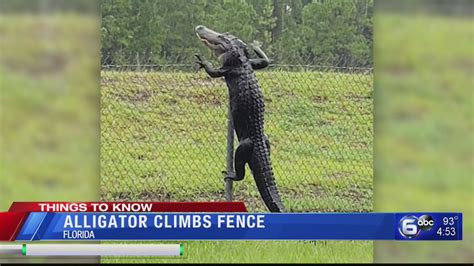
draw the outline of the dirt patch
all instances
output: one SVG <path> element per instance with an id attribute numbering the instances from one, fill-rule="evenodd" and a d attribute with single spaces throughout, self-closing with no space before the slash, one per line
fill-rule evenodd
<path id="1" fill-rule="evenodd" d="M 111 92 L 110 94 L 115 97 L 122 101 L 137 104 L 135 103 L 140 103 L 148 101 L 148 99 L 152 97 L 152 93 L 150 91 L 146 90 L 139 90 L 132 94 L 128 95 L 115 92 Z"/>
<path id="2" fill-rule="evenodd" d="M 322 103 L 327 101 L 328 99 L 328 97 L 326 96 L 316 95 L 312 97 L 312 101 L 316 103 Z"/>
<path id="3" fill-rule="evenodd" d="M 345 98 L 350 100 L 358 102 L 363 101 L 372 100 L 372 96 L 370 95 L 362 95 L 350 94 L 352 95 L 347 95 Z"/>
<path id="4" fill-rule="evenodd" d="M 149 91 L 145 90 L 142 90 L 135 94 L 131 99 L 134 102 L 143 102 L 148 100 L 152 95 Z"/>
<path id="5" fill-rule="evenodd" d="M 164 102 L 168 105 L 176 105 L 178 101 L 175 99 L 171 98 L 168 98 L 164 99 Z"/>
<path id="6" fill-rule="evenodd" d="M 224 86 L 224 81 L 225 80 L 221 79 L 201 78 L 192 76 L 194 77 L 189 78 L 187 82 L 183 82 L 182 84 L 186 84 L 188 88 L 189 87 L 194 87 L 198 86 L 205 87 L 209 87 Z"/>
<path id="7" fill-rule="evenodd" d="M 219 96 L 212 94 L 208 94 L 210 95 L 190 95 L 188 99 L 189 99 L 200 104 L 214 106 L 220 106 L 223 104 L 223 100 Z"/>
<path id="8" fill-rule="evenodd" d="M 364 210 L 370 211 L 371 209 L 372 194 L 371 190 L 367 189 L 359 188 L 351 188 L 336 192 L 336 196 L 341 198 L 350 199 L 350 202 L 352 202 L 351 206 L 364 206 Z"/>
<path id="9" fill-rule="evenodd" d="M 336 194 L 339 196 L 348 197 L 352 199 L 357 201 L 358 200 L 362 198 L 364 198 L 364 194 L 362 191 L 352 188 L 351 189 L 345 190 Z"/>
<path id="10" fill-rule="evenodd" d="M 310 184 L 305 184 L 304 188 L 300 187 L 288 188 L 281 188 L 280 190 L 281 194 L 292 199 L 305 199 L 309 197 L 311 198 L 315 198 L 322 195 L 324 190 L 325 190 L 322 186 L 318 185 Z"/>
<path id="11" fill-rule="evenodd" d="M 335 172 L 328 174 L 326 177 L 329 179 L 334 179 L 339 180 L 344 179 L 351 175 L 351 173 L 349 172 Z"/>
<path id="12" fill-rule="evenodd" d="M 114 78 L 110 77 L 103 77 L 105 76 L 101 77 L 100 82 L 101 87 L 105 86 L 116 85 L 118 82 L 118 80 Z"/>
<path id="13" fill-rule="evenodd" d="M 364 141 L 355 141 L 350 144 L 351 147 L 356 148 L 371 148 L 371 146 L 369 146 L 368 142 Z"/>
<path id="14" fill-rule="evenodd" d="M 213 90 L 208 90 L 210 91 L 205 92 L 205 94 L 189 91 L 181 91 L 177 92 L 177 96 L 180 98 L 190 100 L 188 101 L 194 102 L 200 105 L 207 106 L 213 106 L 211 107 L 221 106 L 227 102 L 228 101 L 224 98 L 223 98 L 222 94 Z"/>

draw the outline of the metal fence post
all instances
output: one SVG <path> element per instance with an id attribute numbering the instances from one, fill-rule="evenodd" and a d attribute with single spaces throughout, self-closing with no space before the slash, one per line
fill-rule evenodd
<path id="1" fill-rule="evenodd" d="M 229 100 L 228 112 L 228 116 L 227 137 L 227 154 L 226 158 L 227 162 L 225 177 L 230 176 L 234 173 L 233 160 L 234 162 L 234 130 L 231 113 L 230 102 Z M 225 197 L 226 201 L 232 201 L 233 199 L 233 181 L 227 178 L 225 178 Z"/>
<path id="2" fill-rule="evenodd" d="M 135 59 L 136 61 L 136 72 L 140 72 L 141 70 L 140 61 L 140 57 L 138 52 L 137 51 Z"/>

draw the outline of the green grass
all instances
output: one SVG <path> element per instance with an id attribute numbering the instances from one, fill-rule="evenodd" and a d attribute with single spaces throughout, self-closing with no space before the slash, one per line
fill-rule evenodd
<path id="1" fill-rule="evenodd" d="M 368 263 L 372 262 L 372 242 L 366 241 L 319 241 L 315 242 L 291 241 L 221 241 L 190 241 L 185 244 L 184 258 L 178 258 L 168 259 L 160 258 L 127 258 L 123 257 L 113 258 L 103 258 L 102 263 L 210 263 L 288 263 L 346 263 L 350 262 L 357 263 Z"/>
<path id="2" fill-rule="evenodd" d="M 107 200 L 222 201 L 224 184 L 220 172 L 225 169 L 227 90 L 222 80 L 211 80 L 203 73 L 167 72 L 149 72 L 145 73 L 102 71 L 101 124 L 102 135 L 101 156 L 102 179 L 101 186 L 102 198 Z M 272 160 L 277 183 L 284 202 L 290 211 L 370 211 L 372 207 L 372 77 L 369 73 L 347 74 L 315 71 L 307 72 L 267 71 L 257 73 L 266 101 L 266 131 L 272 146 Z M 103 258 L 102 262 L 305 262 L 370 262 L 372 258 L 372 241 L 324 241 L 315 243 L 295 241 L 198 241 L 188 243 L 189 255 L 184 260 Z M 244 201 L 250 211 L 266 211 L 251 176 L 247 174 L 245 181 L 234 182 L 235 200 Z"/>
<path id="3" fill-rule="evenodd" d="M 153 72 L 143 73 L 102 71 L 102 122 L 102 184 L 101 188 L 104 199 L 179 200 L 223 200 L 223 180 L 221 171 L 225 170 L 227 91 L 223 80 L 211 80 L 202 73 L 166 72 Z M 278 185 L 285 203 L 291 211 L 370 211 L 372 204 L 372 76 L 365 74 L 346 74 L 326 72 L 301 72 L 267 71 L 257 73 L 266 99 L 266 132 L 271 142 L 273 166 Z M 265 210 L 251 177 L 249 173 L 243 182 L 235 182 L 235 199 L 245 201 L 253 212 Z"/>

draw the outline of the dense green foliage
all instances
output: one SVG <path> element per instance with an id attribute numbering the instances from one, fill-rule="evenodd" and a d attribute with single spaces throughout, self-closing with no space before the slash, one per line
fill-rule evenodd
<path id="1" fill-rule="evenodd" d="M 201 24 L 220 32 L 230 32 L 247 42 L 257 40 L 275 63 L 286 64 L 314 64 L 340 66 L 371 66 L 373 0 L 357 0 L 353 1 L 341 0 L 262 0 L 258 1 L 244 0 L 197 0 L 185 1 L 165 0 L 161 1 L 143 0 L 136 1 L 124 0 L 104 0 L 101 7 L 102 13 L 102 43 L 103 63 L 182 63 L 191 63 L 193 54 L 197 52 L 208 53 L 207 49 L 197 39 L 194 32 L 194 27 Z"/>

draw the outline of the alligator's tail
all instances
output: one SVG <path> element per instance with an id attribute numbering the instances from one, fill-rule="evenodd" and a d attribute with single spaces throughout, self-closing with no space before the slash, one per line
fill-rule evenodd
<path id="1" fill-rule="evenodd" d="M 257 187 L 262 198 L 264 202 L 268 208 L 271 212 L 284 212 L 285 209 L 277 189 L 270 158 L 270 153 L 269 148 L 265 142 L 263 138 L 259 139 L 253 140 L 254 146 L 253 153 L 249 165 L 252 171 Z"/>

